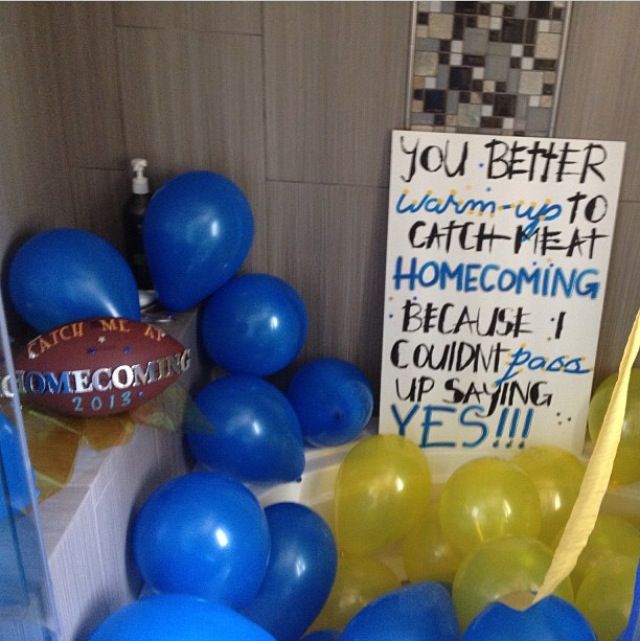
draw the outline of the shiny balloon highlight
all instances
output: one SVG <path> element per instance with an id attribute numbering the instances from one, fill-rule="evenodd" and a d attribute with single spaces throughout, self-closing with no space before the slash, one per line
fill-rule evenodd
<path id="1" fill-rule="evenodd" d="M 327 524 L 311 509 L 297 503 L 278 503 L 265 508 L 271 541 L 271 553 L 265 577 L 258 593 L 251 603 L 243 612 L 247 617 L 268 631 L 279 641 L 298 641 L 314 620 L 323 606 L 331 590 L 336 575 L 337 551 L 333 536 Z"/>
<path id="2" fill-rule="evenodd" d="M 295 289 L 281 279 L 265 274 L 248 274 L 234 279 L 216 291 L 205 307 L 201 325 L 204 347 L 211 358 L 219 365 L 231 373 L 264 376 L 277 372 L 291 362 L 301 350 L 307 334 L 307 315 L 304 303 Z"/>
<path id="3" fill-rule="evenodd" d="M 122 255 L 111 245 L 95 234 L 78 229 L 59 228 L 39 233 L 20 247 L 10 263 L 8 281 L 9 294 L 17 312 L 27 323 L 41 333 L 70 322 L 96 317 L 122 317 L 134 320 L 140 320 L 140 312 L 137 286 L 131 270 Z"/>
<path id="4" fill-rule="evenodd" d="M 446 482 L 440 500 L 440 523 L 445 536 L 461 554 L 467 554 L 479 545 L 492 539 L 511 535 L 537 538 L 541 527 L 541 508 L 537 490 L 533 482 L 522 469 L 510 462 L 495 458 L 480 458 L 468 462 L 457 469 Z"/>
<path id="5" fill-rule="evenodd" d="M 339 547 L 348 553 L 366 555 L 404 537 L 427 507 L 431 490 L 431 479 L 429 467 L 423 454 L 417 446 L 404 438 L 393 435 L 378 435 L 366 439 L 356 445 L 348 454 L 340 466 L 337 477 L 335 495 L 335 523 Z"/>
<path id="6" fill-rule="evenodd" d="M 438 501 L 432 501 L 426 511 L 422 514 L 405 539 L 403 545 L 403 560 L 408 579 L 412 582 L 429 581 L 438 581 L 452 584 L 456 572 L 461 562 L 462 558 L 456 549 L 445 537 L 440 524 Z"/>
<path id="7" fill-rule="evenodd" d="M 539 496 L 541 508 L 541 520 L 540 539 L 548 545 L 552 545 L 558 533 L 565 527 L 578 494 L 586 466 L 574 455 L 560 448 L 544 446 L 528 448 L 514 457 L 512 462 L 520 467 L 534 483 Z"/>
<path id="8" fill-rule="evenodd" d="M 189 594 L 220 602 L 235 609 L 247 606 L 255 597 L 265 576 L 270 552 L 270 537 L 265 515 L 253 494 L 240 483 L 222 475 L 209 472 L 198 472 L 172 479 L 155 491 L 143 506 L 136 519 L 133 532 L 133 551 L 135 560 L 143 578 L 155 591 Z"/>
<path id="9" fill-rule="evenodd" d="M 193 307 L 208 297 L 235 274 L 248 254 L 253 240 L 254 226 L 251 208 L 243 193 L 233 182 L 221 175 L 206 171 L 193 171 L 178 176 L 167 182 L 153 195 L 146 210 L 144 226 L 144 247 L 154 286 L 163 305 L 173 311 L 181 311 Z"/>
<path id="10" fill-rule="evenodd" d="M 222 472 L 244 481 L 255 482 L 289 482 L 299 479 L 303 471 L 305 462 L 302 435 L 297 417 L 286 397 L 273 385 L 254 376 L 228 376 L 209 383 L 195 398 L 195 404 L 206 419 L 206 424 L 198 420 L 185 423 L 188 446 L 197 460 L 208 468 Z"/>

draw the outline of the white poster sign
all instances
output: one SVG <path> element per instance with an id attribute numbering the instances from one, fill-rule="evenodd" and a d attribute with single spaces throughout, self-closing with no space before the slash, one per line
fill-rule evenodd
<path id="1" fill-rule="evenodd" d="M 380 432 L 404 435 L 429 452 L 446 452 L 469 458 L 539 444 L 555 445 L 577 452 L 582 451 L 623 162 L 624 142 L 615 142 L 397 131 L 393 134 L 389 205 L 380 419 Z"/>

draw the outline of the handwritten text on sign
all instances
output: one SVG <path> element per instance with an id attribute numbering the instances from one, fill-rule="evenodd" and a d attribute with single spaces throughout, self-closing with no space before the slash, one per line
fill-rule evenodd
<path id="1" fill-rule="evenodd" d="M 582 450 L 625 145 L 619 142 L 501 137 L 395 131 L 393 135 L 389 211 L 380 424 L 381 432 L 401 434 L 425 448 L 468 451 L 470 456 L 506 448 L 521 448 L 528 444 L 553 444 L 575 451 Z"/>

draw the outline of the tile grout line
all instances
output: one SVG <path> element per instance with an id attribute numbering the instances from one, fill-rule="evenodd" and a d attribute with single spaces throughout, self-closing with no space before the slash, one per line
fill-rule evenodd
<path id="1" fill-rule="evenodd" d="M 112 30 L 112 40 L 114 48 L 114 58 L 113 63 L 115 68 L 116 84 L 116 90 L 118 102 L 118 116 L 120 124 L 120 133 L 124 152 L 127 157 L 129 156 L 129 148 L 126 130 L 124 101 L 122 85 L 122 71 L 120 61 L 120 51 L 118 43 L 118 27 L 116 23 L 115 2 L 111 6 Z M 131 175 L 131 171 L 127 165 L 128 175 Z M 125 171 L 125 168 L 120 169 Z"/>
<path id="2" fill-rule="evenodd" d="M 114 25 L 115 29 L 145 30 L 148 31 L 159 31 L 172 30 L 177 32 L 210 34 L 221 34 L 237 36 L 262 37 L 263 33 L 223 30 L 201 29 L 189 27 L 183 27 L 167 25 L 159 26 L 153 26 L 116 23 L 114 20 Z"/>
<path id="3" fill-rule="evenodd" d="M 305 180 L 279 179 L 275 178 L 265 178 L 265 183 L 276 183 L 287 184 L 315 186 L 340 187 L 375 189 L 388 190 L 389 186 L 385 185 L 362 184 L 350 183 L 324 182 L 319 181 Z"/>
<path id="4" fill-rule="evenodd" d="M 559 106 L 562 96 L 561 92 L 567 51 L 571 24 L 572 4 L 572 0 L 568 0 L 566 8 L 566 14 L 564 20 L 562 39 L 559 57 L 559 65 L 554 92 L 555 92 L 555 99 L 552 108 L 550 131 L 550 136 L 554 135 L 557 122 L 557 118 L 559 110 Z"/>
<path id="5" fill-rule="evenodd" d="M 412 0 L 410 16 L 410 44 L 408 54 L 409 58 L 407 70 L 407 82 L 405 100 L 406 100 L 405 109 L 405 119 L 404 128 L 408 130 L 411 129 L 412 101 L 413 99 L 413 81 L 414 63 L 416 43 L 417 18 L 418 10 L 418 0 Z"/>

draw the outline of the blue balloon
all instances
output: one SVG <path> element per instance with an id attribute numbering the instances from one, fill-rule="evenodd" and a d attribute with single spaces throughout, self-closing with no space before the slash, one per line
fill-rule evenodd
<path id="1" fill-rule="evenodd" d="M 5 490 L 0 498 L 0 520 L 4 519 L 11 513 L 23 511 L 31 505 L 31 499 L 28 479 L 20 448 L 17 430 L 9 421 L 5 414 L 0 411 L 0 472 L 3 478 L 0 484 L 5 486 Z M 29 468 L 29 474 L 33 475 L 33 471 Z"/>
<path id="2" fill-rule="evenodd" d="M 371 386 L 362 371 L 350 363 L 337 359 L 318 359 L 302 367 L 293 378 L 288 388 L 287 395 L 299 419 L 304 438 L 309 443 L 316 446 L 336 446 L 347 442 L 357 437 L 370 420 L 373 410 L 373 394 Z"/>
<path id="3" fill-rule="evenodd" d="M 140 320 L 140 312 L 137 286 L 131 270 L 122 255 L 107 242 L 95 234 L 83 230 L 60 228 L 40 233 L 21 246 L 11 261 L 8 280 L 10 297 L 19 315 L 36 330 L 43 332 L 73 321 L 96 317 L 123 317 L 135 320 Z"/>
<path id="4" fill-rule="evenodd" d="M 145 251 L 153 282 L 161 302 L 170 310 L 179 311 L 195 306 L 209 296 L 239 269 L 251 247 L 254 231 L 253 217 L 250 206 L 241 190 L 232 182 L 223 176 L 205 171 L 193 171 L 173 178 L 154 194 L 147 207 L 143 232 Z"/>
<path id="5" fill-rule="evenodd" d="M 246 616 L 271 633 L 279 641 L 298 641 L 320 612 L 332 588 L 336 573 L 337 551 L 331 530 L 321 517 L 307 507 L 294 503 L 279 503 L 265 508 L 272 544 L 271 555 L 265 578 L 256 598 L 244 612 Z"/>
<path id="6" fill-rule="evenodd" d="M 520 611 L 498 602 L 490 604 L 473 620 L 463 636 L 464 641 L 595 641 L 596 637 L 589 624 L 580 612 L 572 605 L 558 597 L 551 595 L 524 611 Z"/>
<path id="7" fill-rule="evenodd" d="M 174 594 L 163 594 L 151 596 L 125 606 L 109 616 L 93 633 L 88 641 L 274 641 L 272 636 L 244 617 L 225 606 L 188 595 Z"/>
<path id="8" fill-rule="evenodd" d="M 425 582 L 410 585 L 386 594 L 364 607 L 349 623 L 340 637 L 340 641 L 388 641 L 392 640 L 413 641 L 457 641 L 459 637 L 457 622 L 451 597 L 443 586 L 435 582 Z"/>
<path id="9" fill-rule="evenodd" d="M 251 492 L 240 483 L 222 475 L 209 472 L 199 472 L 179 477 L 164 484 L 146 501 L 135 522 L 133 534 L 133 554 L 144 580 L 156 591 L 189 594 L 221 602 L 235 609 L 248 605 L 256 595 L 265 575 L 270 551 L 270 541 L 268 527 L 264 512 Z"/>
<path id="10" fill-rule="evenodd" d="M 266 274 L 248 274 L 234 279 L 218 290 L 207 303 L 202 320 L 202 332 L 205 348 L 211 358 L 229 372 L 262 376 L 274 373 L 289 364 L 301 350 L 307 333 L 307 316 L 304 304 L 297 292 L 283 280 Z"/>
<path id="11" fill-rule="evenodd" d="M 286 397 L 274 386 L 257 377 L 232 375 L 210 383 L 196 396 L 195 403 L 210 425 L 208 430 L 198 421 L 185 424 L 188 445 L 197 460 L 207 467 L 221 471 L 244 481 L 259 482 L 285 482 L 300 479 L 305 463 L 303 442 L 297 417 Z"/>
<path id="12" fill-rule="evenodd" d="M 302 641 L 339 641 L 340 636 L 340 632 L 336 630 L 321 630 L 312 633 L 304 637 Z"/>

